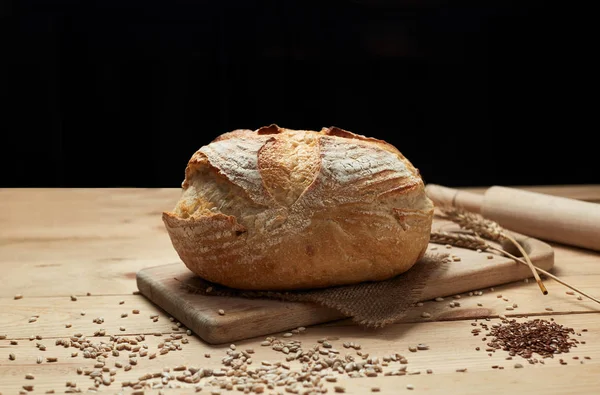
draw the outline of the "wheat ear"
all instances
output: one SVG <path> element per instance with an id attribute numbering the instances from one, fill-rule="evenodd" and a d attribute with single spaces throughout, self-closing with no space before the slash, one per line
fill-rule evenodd
<path id="1" fill-rule="evenodd" d="M 485 238 L 496 241 L 507 240 L 513 244 L 518 249 L 525 259 L 540 289 L 544 295 L 549 294 L 547 290 L 528 255 L 521 245 L 496 222 L 483 217 L 482 215 L 457 208 L 453 207 L 449 208 L 443 208 L 442 211 L 448 219 L 457 224 L 461 227 L 472 231 L 479 236 Z"/>
<path id="2" fill-rule="evenodd" d="M 446 244 L 475 250 L 479 249 L 483 251 L 487 250 L 489 247 L 487 243 L 482 239 L 472 235 L 466 234 L 445 232 L 441 231 L 431 232 L 430 237 L 430 242 L 437 244 Z"/>

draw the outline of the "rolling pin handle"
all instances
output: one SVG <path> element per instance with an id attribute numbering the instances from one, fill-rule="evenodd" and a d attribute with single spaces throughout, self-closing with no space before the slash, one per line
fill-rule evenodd
<path id="1" fill-rule="evenodd" d="M 429 184 L 425 186 L 425 191 L 428 196 L 434 203 L 437 207 L 452 207 L 461 208 L 467 211 L 478 213 L 481 213 L 484 196 L 479 194 L 455 189 L 435 184 Z"/>

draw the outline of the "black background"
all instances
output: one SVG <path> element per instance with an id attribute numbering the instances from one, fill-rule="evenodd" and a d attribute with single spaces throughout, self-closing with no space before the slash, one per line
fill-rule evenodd
<path id="1" fill-rule="evenodd" d="M 2 4 L 2 71 L 4 101 L 0 126 L 2 135 L 0 187 L 180 187 L 186 163 L 194 151 L 220 134 L 238 128 L 254 129 L 273 123 L 283 127 L 316 130 L 330 125 L 388 141 L 398 147 L 420 170 L 426 182 L 455 186 L 600 183 L 597 168 L 597 72 L 594 12 L 584 3 L 465 1 L 155 1 L 108 0 L 102 1 L 22 1 Z"/>

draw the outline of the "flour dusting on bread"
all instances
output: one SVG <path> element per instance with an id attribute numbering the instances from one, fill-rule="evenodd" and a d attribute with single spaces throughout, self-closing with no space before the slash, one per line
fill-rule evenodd
<path id="1" fill-rule="evenodd" d="M 337 128 L 325 128 L 320 131 L 292 130 L 271 125 L 256 131 L 238 130 L 224 134 L 198 150 L 191 158 L 186 169 L 182 195 L 173 212 L 165 212 L 163 218 L 175 249 L 189 269 L 207 280 L 240 289 L 278 290 L 323 287 L 386 279 L 410 269 L 423 254 L 428 244 L 434 206 L 424 193 L 424 185 L 417 169 L 394 147 L 383 141 L 359 135 Z"/>

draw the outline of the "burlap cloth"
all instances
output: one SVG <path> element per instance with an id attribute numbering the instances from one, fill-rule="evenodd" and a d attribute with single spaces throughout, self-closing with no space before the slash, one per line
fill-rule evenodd
<path id="1" fill-rule="evenodd" d="M 405 316 L 407 309 L 421 300 L 422 291 L 433 273 L 445 270 L 448 262 L 448 254 L 436 254 L 428 253 L 408 271 L 391 279 L 378 282 L 366 282 L 357 284 L 320 289 L 281 292 L 265 291 L 246 291 L 229 288 L 209 282 L 198 277 L 193 277 L 193 282 L 180 282 L 181 286 L 193 293 L 201 293 L 205 295 L 242 297 L 247 298 L 265 298 L 297 302 L 307 302 L 334 309 L 361 326 L 372 327 L 382 327 L 388 324 L 396 322 Z"/>

